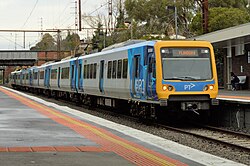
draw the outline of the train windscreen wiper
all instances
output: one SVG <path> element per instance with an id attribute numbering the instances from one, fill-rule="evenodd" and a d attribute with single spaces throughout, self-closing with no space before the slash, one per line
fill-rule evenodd
<path id="1" fill-rule="evenodd" d="M 187 76 L 181 76 L 183 77 L 178 77 L 166 78 L 166 80 L 180 80 L 185 81 L 190 80 L 194 81 L 192 80 L 200 80 L 198 79 L 193 77 Z"/>

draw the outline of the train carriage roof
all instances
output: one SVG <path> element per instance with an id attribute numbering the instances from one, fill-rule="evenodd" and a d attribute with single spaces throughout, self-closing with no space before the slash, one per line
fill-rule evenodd
<path id="1" fill-rule="evenodd" d="M 99 56 L 104 54 L 108 54 L 112 53 L 126 50 L 139 47 L 148 46 L 154 46 L 156 42 L 157 41 L 153 41 L 137 40 L 132 40 L 130 41 L 125 42 L 117 44 L 116 44 L 105 49 L 101 52 L 91 54 L 78 57 L 76 57 L 69 59 L 56 62 L 54 62 L 39 66 L 36 67 L 37 70 L 40 69 L 46 68 L 48 66 L 61 64 L 66 63 L 79 59 L 83 59 L 91 57 Z"/>
<path id="2" fill-rule="evenodd" d="M 113 46 L 114 48 L 111 47 L 110 49 L 104 50 L 100 52 L 87 55 L 82 56 L 79 58 L 83 59 L 91 57 L 100 56 L 100 55 L 109 54 L 122 51 L 129 50 L 129 49 L 141 47 L 146 46 L 154 46 L 157 41 L 140 41 L 142 42 L 138 42 L 134 44 L 133 43 L 131 44 L 125 44 L 124 46 L 120 45 L 122 46 L 116 45 L 118 46 Z"/>

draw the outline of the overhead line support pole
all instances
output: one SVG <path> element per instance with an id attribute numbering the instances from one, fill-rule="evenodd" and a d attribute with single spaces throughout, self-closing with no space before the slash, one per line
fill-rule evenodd
<path id="1" fill-rule="evenodd" d="M 79 31 L 81 31 L 82 30 L 81 25 L 81 0 L 79 0 Z"/>

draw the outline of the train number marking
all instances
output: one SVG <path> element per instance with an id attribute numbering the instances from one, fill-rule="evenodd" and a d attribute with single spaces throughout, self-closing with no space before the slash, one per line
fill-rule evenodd
<path id="1" fill-rule="evenodd" d="M 135 89 L 136 93 L 144 93 L 144 79 L 137 79 L 139 80 L 135 80 Z"/>
<path id="2" fill-rule="evenodd" d="M 195 84 L 191 83 L 189 84 L 184 85 L 184 90 L 191 90 L 194 86 L 195 88 Z"/>

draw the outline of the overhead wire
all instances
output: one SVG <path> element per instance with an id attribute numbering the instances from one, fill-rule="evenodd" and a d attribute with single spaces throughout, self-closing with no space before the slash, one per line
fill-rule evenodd
<path id="1" fill-rule="evenodd" d="M 99 7 L 94 10 L 88 14 L 90 16 L 94 13 L 101 9 L 101 8 L 106 6 L 109 2 L 107 2 L 103 4 Z M 75 24 L 72 24 L 68 25 L 68 27 L 70 27 L 74 25 Z M 89 26 L 91 24 L 86 20 L 84 21 L 86 21 Z M 89 0 L 87 0 L 82 4 L 84 4 Z M 68 20 L 68 19 L 67 18 L 67 20 Z"/>
<path id="2" fill-rule="evenodd" d="M 8 38 L 2 35 L 0 35 L 0 37 L 10 42 L 23 48 L 25 48 L 23 46 L 19 44 L 15 41 Z"/>
<path id="3" fill-rule="evenodd" d="M 106 3 L 102 5 L 98 8 L 88 14 L 89 15 L 91 15 L 100 9 L 108 4 L 110 2 L 106 2 Z"/>
<path id="4" fill-rule="evenodd" d="M 35 4 L 32 9 L 28 17 L 22 27 L 23 28 L 24 28 L 32 14 L 33 14 L 33 12 L 37 5 L 39 0 L 36 0 Z"/>

